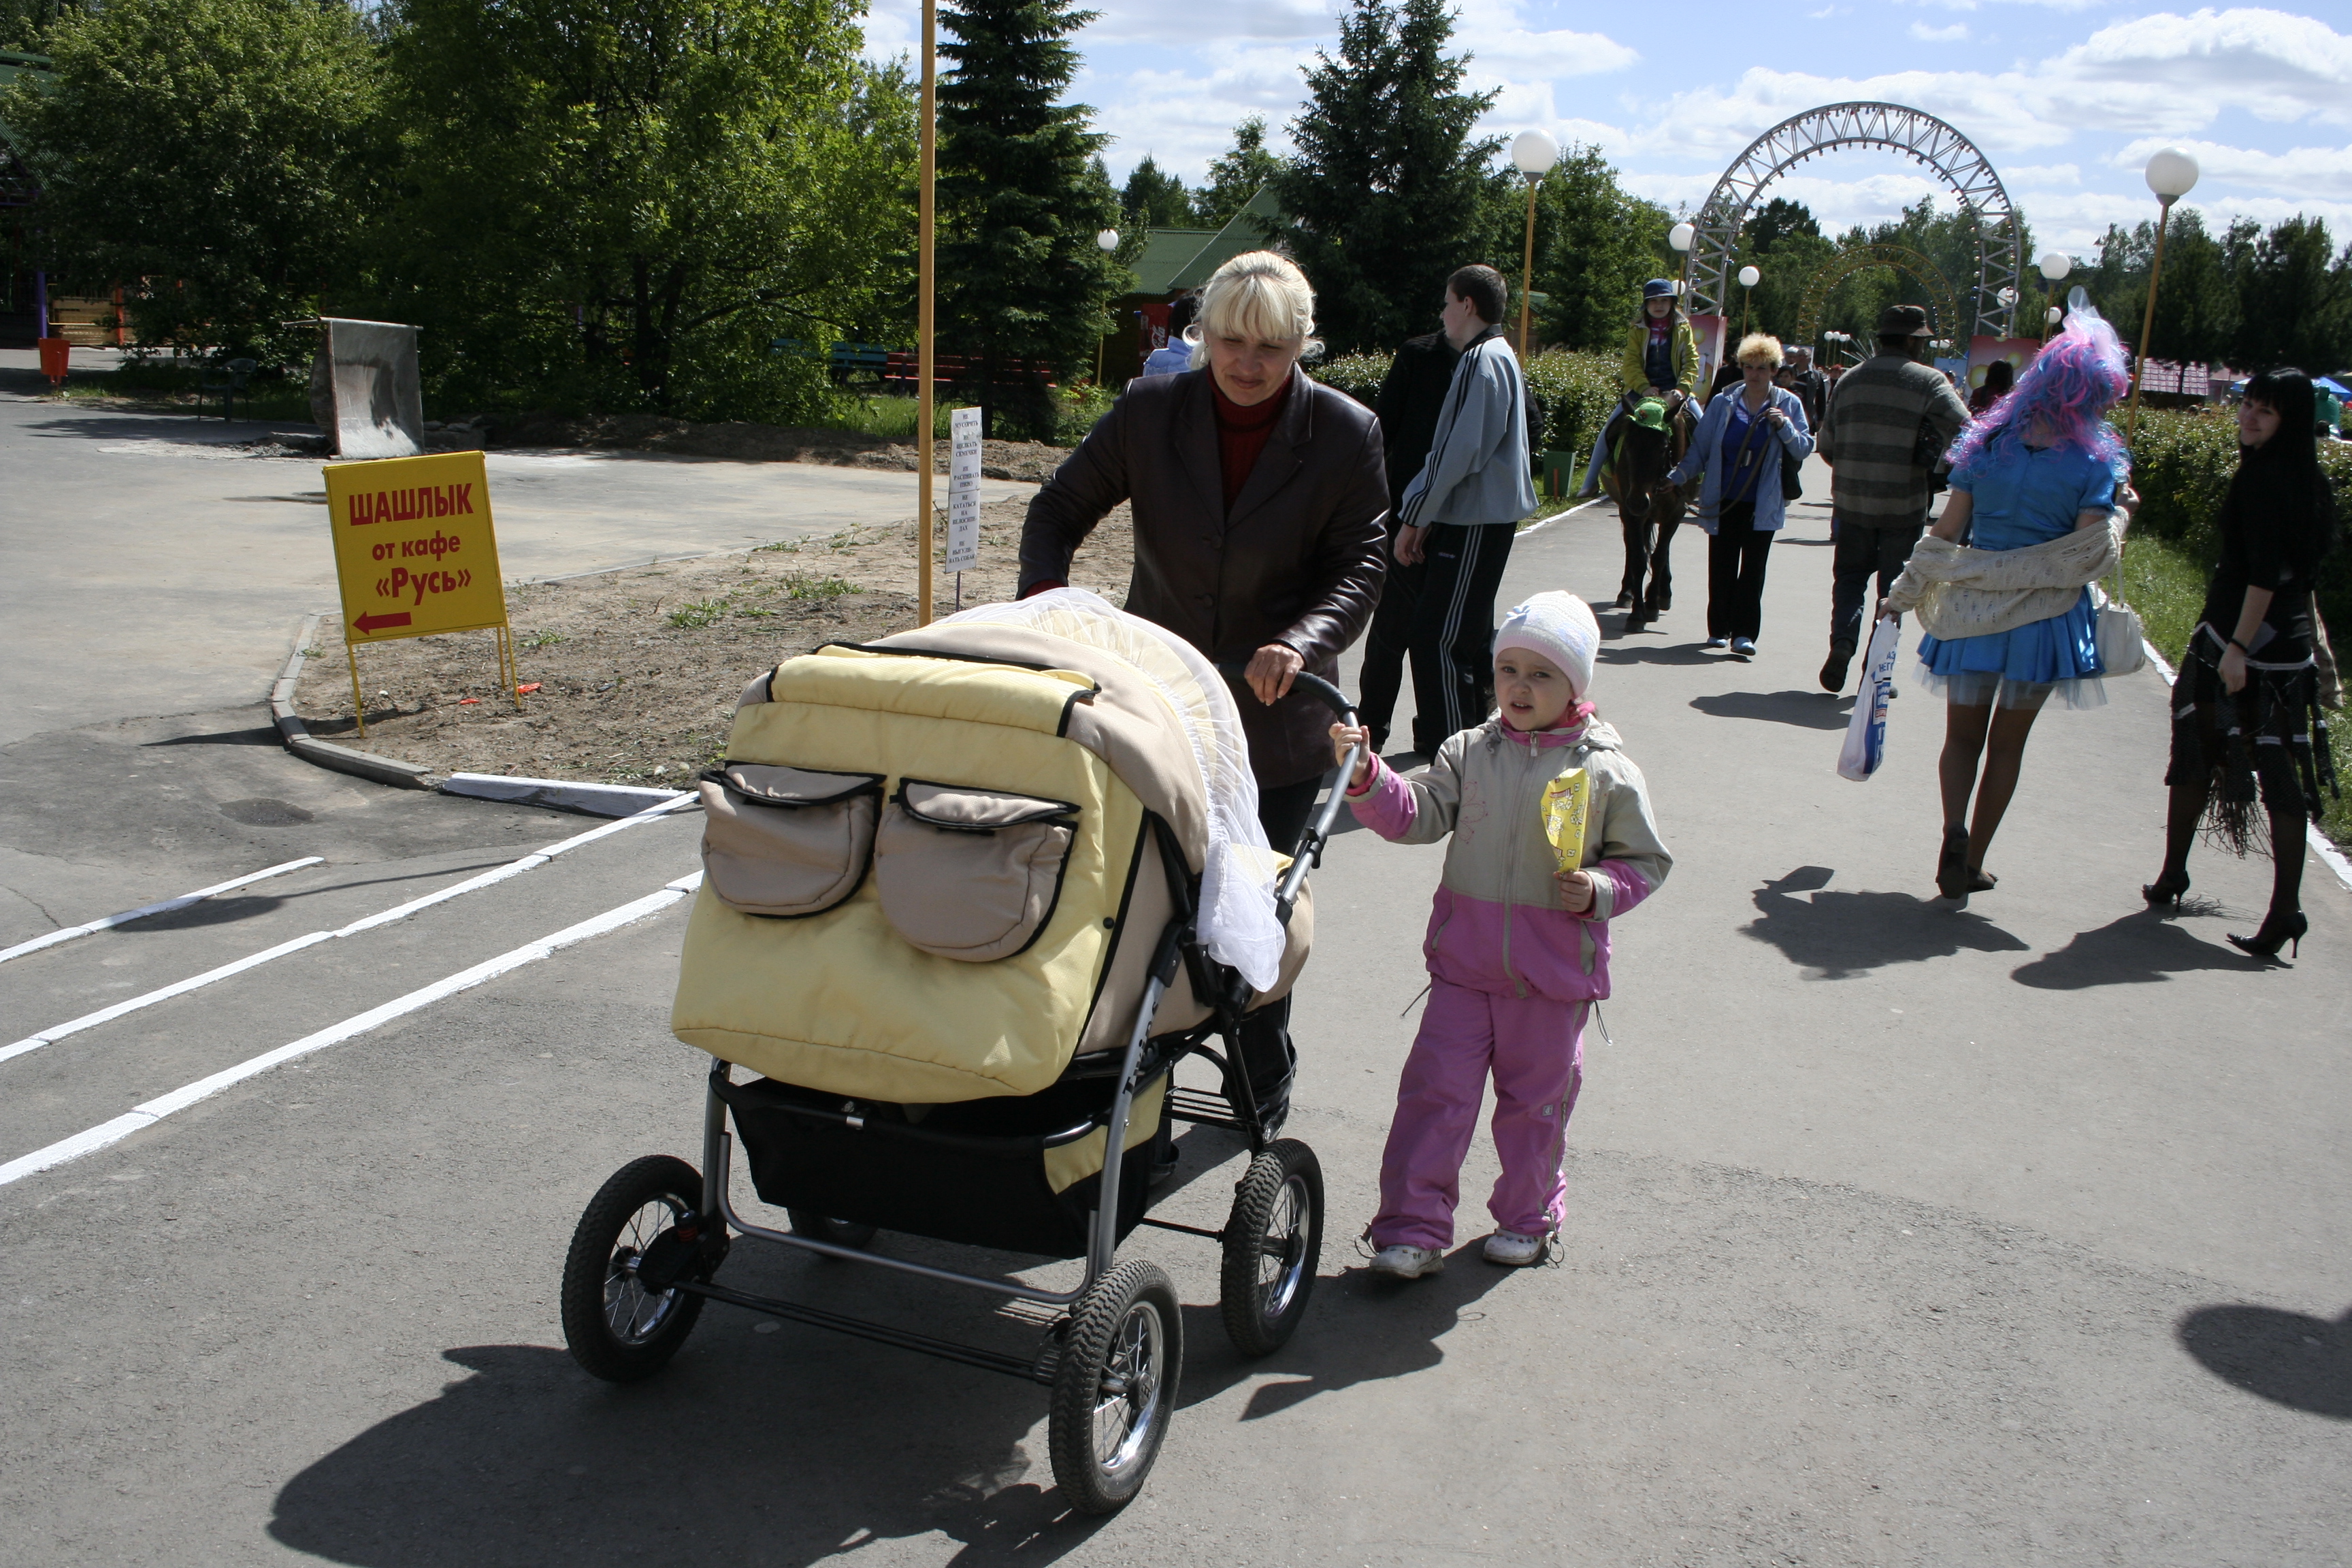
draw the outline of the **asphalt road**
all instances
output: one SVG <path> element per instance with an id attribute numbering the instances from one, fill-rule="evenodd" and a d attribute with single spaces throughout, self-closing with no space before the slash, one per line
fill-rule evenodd
<path id="1" fill-rule="evenodd" d="M 1039 1390 L 714 1305 L 664 1376 L 625 1391 L 594 1384 L 562 1351 L 554 1289 L 571 1226 L 604 1175 L 640 1152 L 696 1153 L 700 1057 L 667 1036 L 681 904 L 229 1088 L 99 1152 L 0 1187 L 0 1563 L 2333 1563 L 2352 1539 L 2352 1217 L 2345 1210 L 2352 897 L 2315 866 L 2301 962 L 2265 971 L 2221 942 L 2259 917 L 2267 868 L 2198 857 L 2198 904 L 2171 921 L 2139 908 L 2158 853 L 2164 690 L 2152 672 L 2113 681 L 2105 710 L 2046 715 L 1991 867 L 2003 883 L 1960 911 L 1932 901 L 1937 707 L 1916 692 L 1897 702 L 1886 769 L 1864 786 L 1832 773 L 1844 703 L 1811 689 L 1826 603 L 1825 530 L 1811 510 L 1777 550 L 1762 654 L 1751 664 L 1700 652 L 1701 542 L 1685 536 L 1680 605 L 1655 631 L 1608 641 L 1595 696 L 1648 774 L 1676 871 L 1618 931 L 1617 984 L 1572 1132 L 1562 1266 L 1507 1273 L 1476 1259 L 1491 1156 L 1473 1152 L 1456 1251 L 1443 1278 L 1402 1288 L 1368 1279 L 1354 1255 L 1421 978 L 1415 950 L 1441 854 L 1343 834 L 1317 879 L 1318 942 L 1295 1020 L 1306 1062 L 1292 1131 L 1318 1149 L 1331 1186 L 1322 1280 L 1299 1338 L 1266 1363 L 1240 1361 L 1216 1325 L 1214 1250 L 1188 1237 L 1143 1232 L 1129 1250 L 1164 1261 L 1189 1307 L 1182 1409 L 1146 1494 L 1107 1524 L 1067 1519 L 1051 1485 Z M 327 860 L 193 909 L 0 963 L 0 1042 L 441 889 L 594 825 L 583 819 L 356 785 L 255 742 L 253 708 L 40 734 L 0 750 L 2 880 L 42 896 L 0 906 L 0 944 L 310 853 Z M 0 1163 L 662 887 L 695 868 L 693 816 L 625 829 L 394 923 L 322 943 L 0 1063 Z M 1017 1350 L 1036 1331 L 986 1301 L 744 1245 L 728 1267 L 737 1283 Z M 1562 585 L 1604 600 L 1616 581 L 1615 527 L 1596 510 L 1522 539 L 1505 595 Z M 1216 1224 L 1231 1146 L 1196 1131 L 1170 1217 Z M 887 1237 L 903 1257 L 953 1250 Z"/>
<path id="2" fill-rule="evenodd" d="M 209 710 L 257 700 L 274 679 L 302 615 L 338 603 L 319 461 L 249 457 L 237 450 L 274 426 L 69 407 L 42 400 L 29 350 L 0 353 L 0 657 L 10 675 L 0 688 L 0 742 L 98 720 Z M 580 574 L 661 557 L 719 552 L 910 517 L 915 506 L 914 475 L 806 464 L 735 462 L 615 452 L 492 452 L 486 457 L 502 571 L 509 581 Z M 984 501 L 1033 493 L 1034 486 L 983 479 Z"/>

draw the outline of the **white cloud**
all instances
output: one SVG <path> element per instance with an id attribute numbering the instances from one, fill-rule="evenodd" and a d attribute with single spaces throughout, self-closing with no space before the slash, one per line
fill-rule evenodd
<path id="1" fill-rule="evenodd" d="M 2012 190 L 2021 188 L 2078 187 L 2082 183 L 2080 168 L 2074 163 L 2043 165 L 2002 165 L 1999 171 L 2005 185 Z"/>
<path id="2" fill-rule="evenodd" d="M 2108 161 L 2113 166 L 2140 172 L 2152 153 L 2166 146 L 2176 146 L 2198 161 L 2201 183 L 2234 184 L 2294 196 L 2307 195 L 2352 200 L 2352 147 L 2309 147 L 2270 153 L 2194 140 L 2173 142 L 2153 137 L 2139 139 L 2118 150 Z"/>
<path id="3" fill-rule="evenodd" d="M 1948 43 L 1964 41 L 1970 36 L 1969 26 L 1964 23 L 1956 23 L 1944 26 L 1932 26 L 1923 22 L 1914 22 L 1909 26 L 1908 33 L 1916 40 L 1927 43 Z"/>

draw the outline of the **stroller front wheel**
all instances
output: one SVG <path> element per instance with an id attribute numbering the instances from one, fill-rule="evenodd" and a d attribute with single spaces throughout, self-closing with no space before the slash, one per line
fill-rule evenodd
<path id="1" fill-rule="evenodd" d="M 1080 1300 L 1068 1324 L 1054 1385 L 1049 1421 L 1049 1444 L 1055 1479 L 1071 1508 L 1082 1514 L 1102 1516 L 1116 1512 L 1139 1493 L 1158 1454 L 1175 1406 L 1182 1362 L 1182 1334 L 1180 1305 L 1167 1276 L 1154 1264 L 1137 1259 L 1116 1267 Z"/>
<path id="2" fill-rule="evenodd" d="M 1220 1309 L 1229 1338 L 1243 1354 L 1254 1357 L 1270 1354 L 1288 1341 L 1303 1317 L 1318 1271 L 1326 1199 L 1318 1161 L 1308 1145 L 1294 1139 L 1277 1140 L 1255 1158 L 1235 1188 L 1235 1198 L 1223 1234 Z"/>
<path id="3" fill-rule="evenodd" d="M 615 1383 L 635 1382 L 658 1371 L 678 1350 L 698 1317 L 705 1298 L 672 1287 L 655 1292 L 639 1277 L 639 1267 L 657 1243 L 674 1252 L 681 1244 L 676 1229 L 698 1215 L 702 1183 L 693 1167 L 671 1156 L 651 1156 L 634 1161 L 609 1178 L 583 1212 L 569 1248 L 561 1289 L 561 1312 L 568 1347 L 575 1360 L 591 1374 Z"/>

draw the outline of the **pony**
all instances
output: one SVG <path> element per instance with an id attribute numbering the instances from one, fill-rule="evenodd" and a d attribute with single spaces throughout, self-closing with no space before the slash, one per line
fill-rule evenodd
<path id="1" fill-rule="evenodd" d="M 1614 606 L 1629 610 L 1623 630 L 1637 631 L 1672 608 L 1671 543 L 1687 509 L 1681 488 L 1668 483 L 1665 478 L 1686 452 L 1696 427 L 1689 400 L 1682 400 L 1670 416 L 1654 401 L 1629 394 L 1622 399 L 1610 425 L 1601 483 L 1618 506 L 1624 547 L 1624 571 Z M 1644 422 L 1642 405 L 1647 402 L 1656 410 Z"/>

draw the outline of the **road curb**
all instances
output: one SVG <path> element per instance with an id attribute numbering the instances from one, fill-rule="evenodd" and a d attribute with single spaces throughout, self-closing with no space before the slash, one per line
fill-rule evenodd
<path id="1" fill-rule="evenodd" d="M 310 735 L 294 705 L 299 677 L 324 614 L 313 613 L 306 616 L 296 636 L 292 653 L 268 694 L 274 723 L 289 752 L 312 764 L 398 788 L 434 790 L 454 796 L 535 805 L 606 817 L 625 817 L 686 793 L 668 789 L 458 773 L 441 780 L 423 766 L 323 742 Z"/>
<path id="2" fill-rule="evenodd" d="M 686 792 L 668 789 L 513 776 L 457 773 L 442 781 L 438 787 L 446 795 L 550 807 L 609 817 L 624 817 L 675 799 Z"/>
<path id="3" fill-rule="evenodd" d="M 293 650 L 268 696 L 273 720 L 286 747 L 299 758 L 319 766 L 395 787 L 426 790 L 435 789 L 436 782 L 430 771 L 421 766 L 332 744 L 310 736 L 293 704 L 299 674 L 324 614 L 313 613 L 306 616 L 295 637 Z"/>

